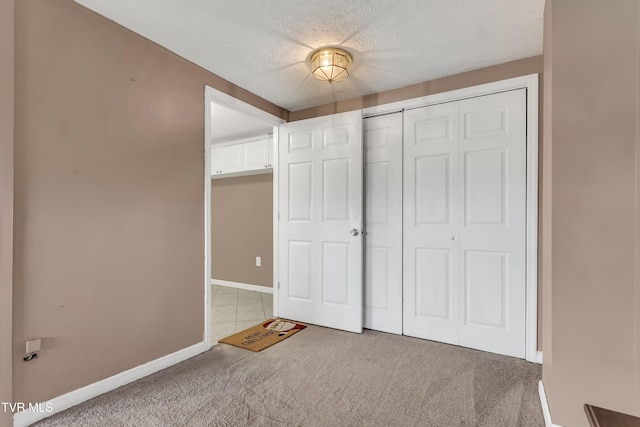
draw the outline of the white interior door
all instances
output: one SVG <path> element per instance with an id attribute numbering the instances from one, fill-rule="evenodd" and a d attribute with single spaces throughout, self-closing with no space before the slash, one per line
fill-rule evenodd
<path id="1" fill-rule="evenodd" d="M 405 116 L 404 171 L 404 334 L 410 335 L 518 357 L 525 357 L 526 136 L 526 90 L 516 90 L 411 110 Z"/>
<path id="2" fill-rule="evenodd" d="M 363 223 L 362 119 L 361 111 L 355 111 L 280 125 L 279 131 L 279 301 L 279 316 L 295 320 L 356 332 L 362 332 L 363 291 L 362 269 L 363 237 L 361 232 Z"/>
<path id="3" fill-rule="evenodd" d="M 461 271 L 459 289 L 460 318 L 459 343 L 464 346 L 524 358 L 525 354 L 525 274 L 526 232 L 526 93 L 523 89 L 463 100 L 459 103 L 460 115 L 459 154 L 461 185 L 459 244 Z"/>
<path id="4" fill-rule="evenodd" d="M 405 111 L 404 146 L 404 290 L 404 334 L 454 344 L 458 344 L 458 244 L 456 240 L 458 227 L 458 102 L 441 104 Z"/>
<path id="5" fill-rule="evenodd" d="M 402 153 L 402 112 L 364 119 L 365 221 L 365 281 L 364 296 L 365 306 L 364 327 L 397 334 L 402 334 Z"/>

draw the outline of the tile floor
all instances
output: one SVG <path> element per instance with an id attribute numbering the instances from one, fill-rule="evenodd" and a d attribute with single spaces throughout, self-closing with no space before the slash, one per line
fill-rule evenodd
<path id="1" fill-rule="evenodd" d="M 223 286 L 212 285 L 212 290 L 211 298 L 212 300 L 211 321 L 212 331 L 212 341 L 215 345 L 219 339 L 248 328 L 257 324 L 261 321 L 273 316 L 273 294 L 245 290 Z"/>

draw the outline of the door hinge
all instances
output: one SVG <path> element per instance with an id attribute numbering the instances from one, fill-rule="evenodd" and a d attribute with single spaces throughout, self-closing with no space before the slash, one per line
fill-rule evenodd
<path id="1" fill-rule="evenodd" d="M 280 289 L 280 282 L 278 282 L 278 284 L 277 288 Z"/>

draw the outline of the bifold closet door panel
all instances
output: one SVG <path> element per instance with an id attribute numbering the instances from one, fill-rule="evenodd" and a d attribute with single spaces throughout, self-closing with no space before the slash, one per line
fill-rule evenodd
<path id="1" fill-rule="evenodd" d="M 278 291 L 279 317 L 361 333 L 363 321 L 363 237 L 361 231 L 363 227 L 363 176 L 362 115 L 360 111 L 350 112 L 284 124 L 279 127 L 279 176 L 278 180 L 279 214 L 279 277 L 280 287 Z"/>
<path id="2" fill-rule="evenodd" d="M 365 283 L 364 296 L 365 306 L 364 327 L 371 329 L 398 334 L 402 334 L 402 134 L 402 112 L 364 119 L 365 221 Z"/>
<path id="3" fill-rule="evenodd" d="M 405 111 L 404 142 L 404 334 L 517 357 L 525 357 L 526 151 L 526 90 L 516 90 Z"/>
<path id="4" fill-rule="evenodd" d="M 525 283 L 526 220 L 526 91 L 522 89 L 459 101 L 460 120 L 459 129 L 460 195 L 459 239 L 460 263 L 459 309 L 460 315 L 459 344 L 463 346 L 525 358 Z"/>
<path id="5" fill-rule="evenodd" d="M 442 104 L 409 110 L 404 113 L 404 141 L 403 254 L 404 262 L 403 275 L 404 291 L 403 322 L 404 334 L 454 344 L 458 343 L 458 321 L 459 313 L 458 288 L 459 276 L 458 246 L 459 208 L 458 135 L 458 102 Z"/>

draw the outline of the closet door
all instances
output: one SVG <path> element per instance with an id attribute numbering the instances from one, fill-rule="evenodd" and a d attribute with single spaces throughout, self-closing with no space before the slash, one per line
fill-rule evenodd
<path id="1" fill-rule="evenodd" d="M 363 312 L 363 291 L 362 268 L 363 237 L 361 232 L 363 224 L 362 207 L 363 202 L 362 139 L 362 114 L 358 111 L 280 125 L 279 131 L 279 281 L 279 316 L 291 319 L 361 333 Z"/>
<path id="2" fill-rule="evenodd" d="M 460 101 L 459 155 L 461 184 L 459 228 L 460 262 L 461 270 L 459 292 L 460 319 L 459 342 L 463 346 L 525 358 L 525 283 L 526 221 L 526 91 L 522 89 Z"/>
<path id="3" fill-rule="evenodd" d="M 458 202 L 459 198 L 458 165 L 458 102 L 452 102 L 405 111 L 404 142 L 404 215 L 403 226 L 404 252 L 404 334 L 454 344 L 458 344 L 458 316 L 459 306 L 457 286 L 459 281 L 458 252 Z"/>
<path id="4" fill-rule="evenodd" d="M 402 112 L 364 119 L 365 221 L 365 283 L 364 296 L 365 306 L 364 327 L 371 329 L 398 334 L 402 334 L 402 146 Z"/>
<path id="5" fill-rule="evenodd" d="M 404 167 L 404 334 L 519 357 L 525 357 L 526 115 L 526 90 L 516 90 L 411 110 L 405 116 Z"/>

